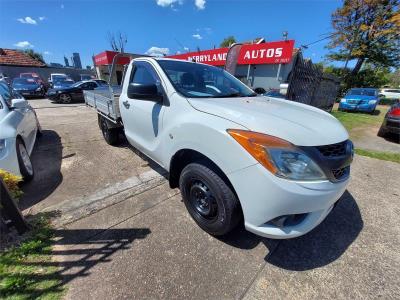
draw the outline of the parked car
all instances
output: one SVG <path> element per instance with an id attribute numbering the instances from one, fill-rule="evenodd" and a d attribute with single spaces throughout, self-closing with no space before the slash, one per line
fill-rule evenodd
<path id="1" fill-rule="evenodd" d="M 95 79 L 95 76 L 88 74 L 80 74 L 80 81 L 83 81 Z"/>
<path id="2" fill-rule="evenodd" d="M 347 132 L 340 122 L 331 115 L 314 107 L 281 99 L 259 96 L 232 75 L 220 68 L 198 63 L 162 58 L 134 58 L 127 69 L 120 96 L 113 93 L 107 99 L 100 89 L 84 92 L 86 104 L 97 110 L 99 126 L 107 143 L 117 145 L 120 133 L 124 133 L 129 143 L 168 171 L 170 187 L 180 187 L 183 201 L 190 215 L 201 228 L 212 235 L 228 234 L 243 218 L 246 229 L 261 236 L 280 239 L 291 238 L 307 233 L 324 220 L 345 190 L 349 180 L 353 148 Z M 204 77 L 213 79 L 205 84 Z"/>
<path id="3" fill-rule="evenodd" d="M 379 95 L 385 98 L 390 99 L 400 99 L 400 89 L 385 88 L 380 90 Z"/>
<path id="4" fill-rule="evenodd" d="M 51 89 L 47 92 L 47 96 L 49 99 L 57 102 L 66 104 L 75 101 L 84 101 L 83 90 L 92 90 L 100 86 L 96 81 L 90 81 L 81 81 L 73 84 L 73 85 L 65 87 L 55 89 Z"/>
<path id="5" fill-rule="evenodd" d="M 73 80 L 65 74 L 61 73 L 51 73 L 49 78 L 48 79 L 48 83 L 49 81 L 50 87 L 54 88 L 53 87 L 53 85 L 55 81 L 66 80 Z"/>
<path id="6" fill-rule="evenodd" d="M 264 93 L 263 92 L 263 96 L 273 97 L 277 98 L 286 99 L 286 96 L 280 93 L 279 90 L 270 90 L 268 91 Z"/>
<path id="7" fill-rule="evenodd" d="M 31 162 L 30 158 L 37 136 L 41 131 L 38 119 L 33 109 L 26 100 L 17 94 L 4 82 L 0 82 L 0 168 L 17 175 L 21 175 L 27 181 L 32 179 L 34 175 L 34 168 Z"/>
<path id="8" fill-rule="evenodd" d="M 8 75 L 4 73 L 0 73 L 0 81 L 6 82 L 7 84 L 11 84 L 11 80 L 8 76 Z"/>
<path id="9" fill-rule="evenodd" d="M 94 82 L 95 80 L 96 84 L 97 82 L 99 86 L 108 86 L 108 82 L 104 80 L 98 79 L 93 79 Z"/>
<path id="10" fill-rule="evenodd" d="M 379 93 L 378 89 L 374 88 L 351 88 L 346 94 L 340 101 L 339 106 L 339 110 L 350 111 L 360 111 L 365 112 L 374 113 L 375 109 L 379 102 Z"/>
<path id="11" fill-rule="evenodd" d="M 11 87 L 16 91 L 24 97 L 42 97 L 46 94 L 45 89 L 43 85 L 36 82 L 36 81 L 32 79 L 20 78 L 15 78 L 12 82 Z"/>
<path id="12" fill-rule="evenodd" d="M 397 134 L 400 138 L 400 101 L 392 105 L 386 114 L 383 122 L 378 132 L 378 136 L 383 137 L 384 137 L 389 133 Z"/>
<path id="13" fill-rule="evenodd" d="M 33 72 L 30 72 L 26 73 L 20 73 L 20 76 L 18 77 L 28 79 L 33 79 L 36 83 L 40 84 L 44 84 L 43 80 L 40 77 L 37 73 Z"/>
<path id="14" fill-rule="evenodd" d="M 60 89 L 72 86 L 75 82 L 71 79 L 56 79 L 53 83 L 52 88 L 56 89 Z"/>

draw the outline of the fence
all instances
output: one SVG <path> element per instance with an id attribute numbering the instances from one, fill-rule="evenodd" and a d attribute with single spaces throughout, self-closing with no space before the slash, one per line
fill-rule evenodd
<path id="1" fill-rule="evenodd" d="M 289 77 L 289 84 L 286 98 L 290 100 L 310 105 L 329 111 L 331 110 L 335 101 L 340 85 L 340 81 L 335 76 L 328 74 L 324 74 L 317 66 L 313 65 L 311 61 L 303 59 L 302 55 L 297 55 L 293 68 Z"/>

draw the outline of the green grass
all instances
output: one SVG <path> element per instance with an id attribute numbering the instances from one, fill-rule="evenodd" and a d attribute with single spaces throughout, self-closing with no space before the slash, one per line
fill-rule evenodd
<path id="1" fill-rule="evenodd" d="M 385 115 L 388 108 L 383 106 L 380 106 L 377 111 L 379 111 L 379 115 L 375 114 L 373 115 L 364 113 L 354 112 L 345 112 L 336 110 L 332 111 L 332 115 L 336 117 L 345 127 L 349 132 L 356 128 L 369 127 L 373 127 L 380 126 L 383 121 Z"/>
<path id="2" fill-rule="evenodd" d="M 362 149 L 355 149 L 355 153 L 359 155 L 365 156 L 382 160 L 390 161 L 400 163 L 400 153 L 388 152 L 374 151 Z"/>
<path id="3" fill-rule="evenodd" d="M 51 262 L 53 230 L 50 225 L 49 217 L 45 215 L 35 216 L 31 222 L 32 229 L 22 243 L 17 247 L 12 248 L 0 253 L 0 299 L 60 299 L 64 293 L 61 277 L 58 272 L 59 268 Z"/>

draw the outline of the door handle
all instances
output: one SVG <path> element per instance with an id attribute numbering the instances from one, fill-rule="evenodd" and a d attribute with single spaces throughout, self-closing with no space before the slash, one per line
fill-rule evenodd
<path id="1" fill-rule="evenodd" d="M 125 108 L 129 109 L 130 105 L 127 99 L 126 101 L 124 101 L 122 102 L 125 107 Z"/>

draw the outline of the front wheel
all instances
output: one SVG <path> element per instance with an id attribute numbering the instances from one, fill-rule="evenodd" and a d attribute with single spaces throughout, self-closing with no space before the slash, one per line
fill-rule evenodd
<path id="1" fill-rule="evenodd" d="M 29 181 L 33 179 L 34 175 L 34 169 L 32 164 L 28 153 L 21 139 L 17 139 L 16 142 L 16 147 L 17 155 L 20 171 L 21 174 L 24 180 L 25 181 Z"/>
<path id="2" fill-rule="evenodd" d="M 227 234 L 230 231 L 237 225 L 241 217 L 239 202 L 235 194 L 232 190 L 210 164 L 206 163 L 191 163 L 184 168 L 180 176 L 179 184 L 184 203 L 189 213 L 196 223 L 204 230 L 210 234 L 215 236 Z"/>

